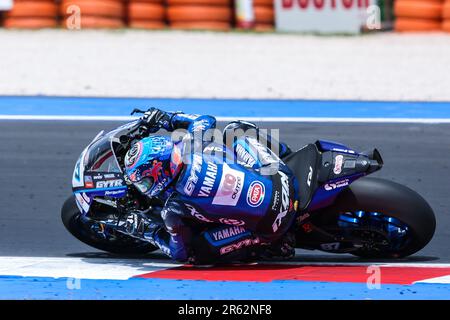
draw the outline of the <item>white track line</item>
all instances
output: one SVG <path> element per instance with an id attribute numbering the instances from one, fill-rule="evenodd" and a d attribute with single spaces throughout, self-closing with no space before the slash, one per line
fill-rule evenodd
<path id="1" fill-rule="evenodd" d="M 126 280 L 132 277 L 161 270 L 181 266 L 181 264 L 173 263 L 169 261 L 165 261 L 146 259 L 109 259 L 101 258 L 97 259 L 93 258 L 56 258 L 34 257 L 0 257 L 0 276 L 44 277 L 55 278 L 101 279 L 122 280 Z M 283 262 L 278 264 L 285 264 L 303 266 L 370 266 L 393 267 L 415 267 L 419 268 L 434 267 L 445 267 L 449 268 L 450 264 L 398 263 L 342 263 L 302 262 Z M 448 276 L 424 280 L 419 282 L 440 283 L 450 283 L 450 275 Z M 276 264 L 273 262 L 266 262 L 266 264 Z"/>
<path id="2" fill-rule="evenodd" d="M 431 119 L 421 118 L 359 118 L 353 118 L 311 117 L 245 117 L 241 118 L 237 117 L 217 117 L 217 121 L 234 121 L 237 119 L 246 121 L 263 122 L 313 122 L 336 123 L 414 123 L 431 124 L 450 123 L 450 119 L 442 118 L 435 118 Z"/>
<path id="3" fill-rule="evenodd" d="M 219 121 L 233 121 L 237 119 L 241 120 L 259 122 L 313 122 L 336 123 L 410 123 L 433 124 L 439 124 L 450 123 L 450 118 L 349 118 L 315 117 L 215 117 Z M 0 115 L 0 120 L 22 120 L 45 121 L 128 121 L 135 120 L 135 117 L 125 116 L 73 116 L 51 115 Z"/>
<path id="4" fill-rule="evenodd" d="M 175 267 L 180 266 L 180 264 L 170 263 L 163 263 L 153 260 L 136 260 L 112 259 L 56 258 L 20 257 L 0 257 L 0 276 L 46 277 L 55 278 L 105 279 L 120 280 L 126 280 L 137 275 L 144 274 Z"/>
<path id="5" fill-rule="evenodd" d="M 423 280 L 415 282 L 413 283 L 420 283 L 437 284 L 450 284 L 450 275 L 446 276 L 429 279 Z"/>
<path id="6" fill-rule="evenodd" d="M 50 115 L 0 115 L 0 120 L 23 120 L 46 121 L 132 121 L 138 118 L 127 116 L 72 116 Z"/>

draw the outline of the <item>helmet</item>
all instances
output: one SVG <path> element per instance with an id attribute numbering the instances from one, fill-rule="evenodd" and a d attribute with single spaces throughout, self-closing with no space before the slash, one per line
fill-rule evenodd
<path id="1" fill-rule="evenodd" d="M 171 141 L 170 137 L 160 136 L 152 136 L 143 139 L 133 145 L 131 149 L 127 152 L 125 159 L 125 164 L 126 174 L 135 187 L 141 192 L 151 197 L 157 195 L 167 187 L 176 177 L 181 170 L 182 165 L 180 149 Z"/>

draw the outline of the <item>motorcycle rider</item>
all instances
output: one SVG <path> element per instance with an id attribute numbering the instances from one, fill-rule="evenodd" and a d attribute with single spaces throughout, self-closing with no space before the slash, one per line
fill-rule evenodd
<path id="1" fill-rule="evenodd" d="M 147 111 L 142 119 L 147 122 L 148 133 L 155 133 L 161 128 L 171 132 L 181 129 L 185 130 L 184 139 L 177 141 L 162 135 L 151 135 L 135 143 L 127 153 L 125 158 L 126 174 L 130 182 L 142 193 L 149 197 L 158 197 L 165 202 L 161 215 L 166 228 L 150 228 L 151 239 L 155 245 L 172 258 L 181 262 L 204 263 L 213 257 L 219 258 L 223 255 L 239 259 L 246 259 L 258 256 L 291 258 L 295 253 L 293 235 L 288 232 L 295 219 L 297 200 L 297 184 L 291 171 L 278 156 L 252 135 L 242 133 L 251 130 L 258 132 L 258 128 L 252 123 L 241 121 L 231 122 L 224 128 L 225 137 L 233 136 L 233 141 L 226 144 L 208 141 L 204 139 L 205 132 L 216 127 L 216 120 L 213 116 L 184 114 L 180 112 L 166 112 L 153 108 Z M 189 220 L 224 225 L 215 231 L 218 236 L 215 240 L 209 235 L 214 253 L 207 245 L 201 244 L 194 250 L 194 234 Z M 292 151 L 285 144 L 279 143 L 280 157 L 284 157 Z M 263 171 L 276 164 L 276 170 L 269 175 Z M 267 135 L 266 143 L 279 145 Z M 223 159 L 230 159 L 230 154 L 235 163 L 229 163 Z M 134 222 L 140 217 L 133 217 Z M 200 136 L 200 140 L 194 138 Z"/>

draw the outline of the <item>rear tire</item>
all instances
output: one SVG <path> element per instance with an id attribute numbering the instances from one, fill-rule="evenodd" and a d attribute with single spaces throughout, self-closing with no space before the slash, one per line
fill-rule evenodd
<path id="1" fill-rule="evenodd" d="M 88 234 L 80 221 L 81 214 L 76 204 L 75 198 L 72 196 L 66 200 L 62 208 L 61 213 L 62 222 L 66 228 L 75 238 L 88 245 L 97 249 L 115 254 L 124 255 L 145 255 L 158 249 L 147 242 L 142 241 L 122 235 L 119 235 L 116 241 L 100 239 L 93 234 Z"/>
<path id="2" fill-rule="evenodd" d="M 432 209 L 423 197 L 407 187 L 391 181 L 374 178 L 363 178 L 353 183 L 350 187 L 339 195 L 331 210 L 335 212 L 355 212 L 360 210 L 370 212 L 378 212 L 390 217 L 398 219 L 408 227 L 410 240 L 403 248 L 398 251 L 386 252 L 360 250 L 352 253 L 354 255 L 366 258 L 399 258 L 408 256 L 413 254 L 424 248 L 430 241 L 435 233 L 436 223 L 435 216 Z"/>

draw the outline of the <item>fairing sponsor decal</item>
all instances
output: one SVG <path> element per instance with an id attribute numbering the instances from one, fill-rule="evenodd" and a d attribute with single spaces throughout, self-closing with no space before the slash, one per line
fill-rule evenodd
<path id="1" fill-rule="evenodd" d="M 335 164 L 333 172 L 337 175 L 341 174 L 343 166 L 344 159 L 343 155 L 337 155 L 335 158 Z"/>
<path id="2" fill-rule="evenodd" d="M 185 206 L 189 211 L 191 215 L 192 216 L 201 221 L 208 223 L 212 223 L 215 222 L 207 218 L 203 215 L 193 206 L 189 204 L 185 203 Z"/>
<path id="3" fill-rule="evenodd" d="M 324 189 L 327 191 L 335 190 L 336 189 L 345 187 L 349 185 L 350 184 L 350 180 L 348 179 L 342 179 L 344 180 L 337 181 L 333 183 L 329 183 L 325 184 Z"/>
<path id="4" fill-rule="evenodd" d="M 231 168 L 224 162 L 223 167 L 222 175 L 219 187 L 214 197 L 212 204 L 217 205 L 232 206 L 236 206 L 241 196 L 242 190 L 244 186 L 245 173 Z"/>
<path id="5" fill-rule="evenodd" d="M 253 182 L 252 182 L 249 188 L 247 196 L 247 204 L 252 207 L 256 207 L 260 206 L 263 202 L 265 197 L 265 188 L 264 184 L 259 181 L 255 181 Z"/>
<path id="6" fill-rule="evenodd" d="M 87 201 L 86 200 L 80 193 L 76 193 L 75 196 L 77 205 L 79 209 L 82 213 L 86 213 L 88 212 L 90 207 L 90 203 Z"/>
<path id="7" fill-rule="evenodd" d="M 197 154 L 194 154 L 193 156 L 190 174 L 186 183 L 184 187 L 184 193 L 189 196 L 192 196 L 192 194 L 195 188 L 199 178 L 199 174 L 201 173 L 203 160 L 201 155 Z"/>
<path id="8" fill-rule="evenodd" d="M 218 169 L 218 165 L 212 162 L 208 162 L 207 164 L 207 168 L 205 176 L 203 180 L 202 185 L 199 191 L 198 196 L 203 197 L 209 197 L 214 186 L 217 177 Z"/>
<path id="9" fill-rule="evenodd" d="M 88 149 L 87 147 L 82 153 L 79 158 L 76 164 L 73 175 L 72 184 L 73 188 L 77 188 L 84 187 L 84 166 L 83 163 L 82 163 Z"/>
<path id="10" fill-rule="evenodd" d="M 259 238 L 255 238 L 253 239 L 247 239 L 225 246 L 220 249 L 220 254 L 223 255 L 239 250 L 243 248 L 248 247 L 255 245 L 260 244 L 260 240 Z"/>
<path id="11" fill-rule="evenodd" d="M 238 163 L 244 165 L 244 166 L 253 167 L 257 164 L 257 160 L 251 153 L 247 151 L 245 147 L 239 143 L 236 146 L 236 151 L 237 159 Z"/>
<path id="12" fill-rule="evenodd" d="M 281 225 L 282 224 L 282 220 L 286 217 L 290 208 L 290 192 L 289 194 L 290 186 L 289 177 L 284 173 L 280 171 L 279 173 L 281 178 L 282 191 L 281 198 L 281 207 L 280 211 L 272 225 L 272 229 L 274 233 L 276 233 Z"/>

